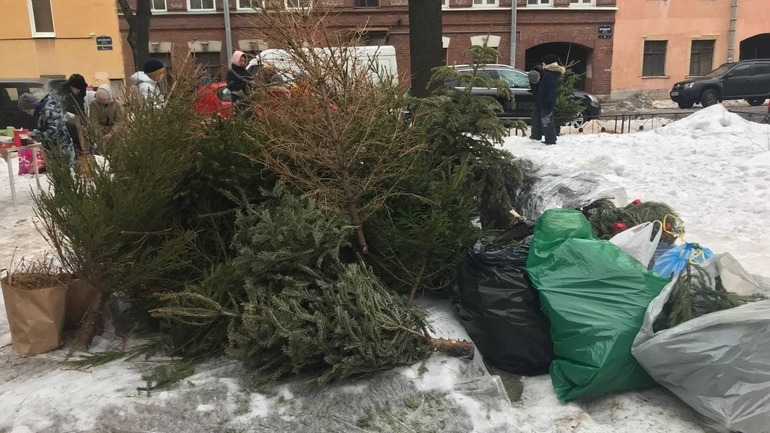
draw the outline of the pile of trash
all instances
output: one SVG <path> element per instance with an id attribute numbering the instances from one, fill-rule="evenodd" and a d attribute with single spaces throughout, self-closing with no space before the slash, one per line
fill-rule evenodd
<path id="1" fill-rule="evenodd" d="M 617 105 L 616 110 L 620 112 L 631 112 L 654 109 L 654 101 L 643 92 L 638 92 L 621 101 Z"/>
<path id="2" fill-rule="evenodd" d="M 565 401 L 663 385 L 708 420 L 709 427 L 722 432 L 766 433 L 770 430 L 770 339 L 770 284 L 764 279 L 748 274 L 729 253 L 714 255 L 708 248 L 684 239 L 683 224 L 669 207 L 659 202 L 645 206 L 638 199 L 620 208 L 596 195 L 613 190 L 591 178 L 576 185 L 595 184 L 581 193 L 593 202 L 583 204 L 577 197 L 553 198 L 560 192 L 577 190 L 572 172 L 561 180 L 573 188 L 561 188 L 552 180 L 541 186 L 540 203 L 530 203 L 529 213 L 544 203 L 559 203 L 544 210 L 535 220 L 522 220 L 511 229 L 517 233 L 478 242 L 469 249 L 454 288 L 454 304 L 461 322 L 487 363 L 514 374 L 533 375 L 549 372 L 558 398 Z M 578 205 L 573 208 L 559 205 L 562 201 Z"/>

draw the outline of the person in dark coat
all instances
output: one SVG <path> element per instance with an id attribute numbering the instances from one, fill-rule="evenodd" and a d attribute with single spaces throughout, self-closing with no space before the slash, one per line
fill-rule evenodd
<path id="1" fill-rule="evenodd" d="M 87 150 L 85 144 L 81 143 L 81 127 L 87 123 L 85 100 L 87 88 L 88 86 L 83 76 L 79 74 L 72 74 L 66 82 L 62 83 L 58 89 L 53 89 L 62 106 L 66 119 L 66 126 L 76 151 L 83 152 Z"/>
<path id="2" fill-rule="evenodd" d="M 537 103 L 537 96 L 539 85 L 543 71 L 543 63 L 535 66 L 527 73 L 530 85 L 530 91 L 533 95 L 534 102 L 530 120 L 531 132 L 530 136 L 531 140 L 542 141 L 542 130 L 539 118 L 539 107 Z"/>
<path id="3" fill-rule="evenodd" d="M 554 117 L 554 112 L 560 83 L 562 75 L 566 72 L 565 68 L 559 64 L 558 57 L 550 53 L 543 58 L 544 67 L 542 77 L 539 83 L 535 103 L 538 107 L 538 116 L 544 137 L 546 145 L 556 144 L 556 135 L 557 121 Z"/>
<path id="4" fill-rule="evenodd" d="M 227 89 L 231 92 L 233 105 L 242 111 L 247 107 L 246 100 L 250 93 L 253 82 L 253 76 L 246 70 L 247 60 L 246 54 L 241 51 L 235 51 L 232 56 L 231 61 L 231 68 L 226 74 Z"/>

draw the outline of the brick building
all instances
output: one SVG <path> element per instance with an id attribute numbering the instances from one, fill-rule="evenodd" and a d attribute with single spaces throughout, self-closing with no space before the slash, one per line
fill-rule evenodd
<path id="1" fill-rule="evenodd" d="M 564 61 L 575 61 L 574 70 L 585 73 L 582 88 L 597 95 L 610 95 L 611 73 L 616 0 L 518 0 L 516 11 L 512 10 L 511 0 L 443 0 L 442 16 L 444 56 L 448 64 L 469 63 L 465 50 L 472 45 L 486 41 L 488 46 L 496 46 L 500 54 L 500 63 L 510 64 L 511 52 L 515 50 L 515 67 L 528 69 L 547 53 L 557 54 Z M 207 65 L 214 76 L 227 68 L 229 56 L 225 48 L 225 20 L 221 0 L 153 0 L 153 15 L 151 23 L 151 55 L 168 62 L 172 52 L 191 51 L 200 63 Z M 365 43 L 373 45 L 392 45 L 396 47 L 398 66 L 402 75 L 407 76 L 410 66 L 408 0 L 316 0 L 319 7 L 333 9 L 327 24 L 331 29 L 352 30 L 366 23 L 368 31 L 365 35 Z M 254 0 L 229 0 L 233 48 L 253 53 L 270 47 L 255 24 L 255 14 L 249 7 Z M 124 58 L 128 76 L 134 71 L 130 47 L 124 42 Z M 279 0 L 288 8 L 305 4 L 311 0 Z M 515 14 L 515 47 L 511 47 L 512 22 Z M 128 29 L 125 20 L 121 20 L 121 31 L 125 41 Z"/>

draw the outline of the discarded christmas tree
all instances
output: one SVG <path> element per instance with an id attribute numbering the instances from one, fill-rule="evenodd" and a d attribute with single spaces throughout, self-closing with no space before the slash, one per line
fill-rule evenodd
<path id="1" fill-rule="evenodd" d="M 661 238 L 661 242 L 674 242 L 674 233 L 684 233 L 684 229 L 677 215 L 670 206 L 660 202 L 649 201 L 637 204 L 630 204 L 623 207 L 616 207 L 610 199 L 600 199 L 582 208 L 582 212 L 589 221 L 597 236 L 602 239 L 608 239 L 617 233 L 614 226 L 619 223 L 628 228 L 647 222 L 658 221 L 669 223 Z M 674 223 L 678 227 L 670 227 Z"/>
<path id="2" fill-rule="evenodd" d="M 674 327 L 680 324 L 701 316 L 711 313 L 737 307 L 744 304 L 764 299 L 762 295 L 753 295 L 745 296 L 730 292 L 725 289 L 719 276 L 713 278 L 701 266 L 688 262 L 677 278 L 669 298 L 665 305 L 661 314 L 655 322 L 653 328 L 655 332 Z"/>
<path id="3" fill-rule="evenodd" d="M 577 84 L 582 75 L 573 72 L 573 68 L 577 62 L 570 62 L 566 67 L 566 71 L 561 80 L 557 93 L 557 98 L 554 110 L 554 116 L 559 125 L 571 124 L 582 112 L 585 108 L 582 101 L 575 98 L 574 94 L 577 89 Z"/>
<path id="4" fill-rule="evenodd" d="M 234 246 L 239 252 L 232 269 L 244 276 L 244 302 L 240 311 L 233 311 L 207 296 L 190 292 L 170 294 L 168 299 L 185 299 L 185 307 L 171 307 L 154 310 L 154 315 L 187 322 L 207 323 L 219 317 L 230 318 L 228 333 L 230 344 L 228 353 L 252 369 L 251 382 L 256 385 L 267 384 L 284 377 L 299 375 L 320 384 L 336 379 L 378 371 L 416 362 L 435 350 L 457 355 L 470 355 L 473 347 L 468 343 L 430 338 L 424 311 L 406 306 L 402 298 L 389 291 L 367 266 L 358 259 L 351 244 L 354 229 L 343 218 L 320 207 L 311 197 L 291 194 L 281 183 L 272 193 L 272 199 L 257 206 L 251 205 L 238 216 Z"/>
<path id="5" fill-rule="evenodd" d="M 475 46 L 467 51 L 476 66 L 471 73 L 460 73 L 453 68 L 437 68 L 430 82 L 431 96 L 410 101 L 410 113 L 415 136 L 423 145 L 419 152 L 410 156 L 410 167 L 385 203 L 364 225 L 371 247 L 371 253 L 366 259 L 388 286 L 409 293 L 410 301 L 418 290 L 438 290 L 446 288 L 455 277 L 457 268 L 468 246 L 484 235 L 479 228 L 470 222 L 477 218 L 484 230 L 505 230 L 511 221 L 512 197 L 519 188 L 522 174 L 511 155 L 495 145 L 501 143 L 505 130 L 494 112 L 502 108 L 495 98 L 473 96 L 470 90 L 473 86 L 496 87 L 510 98 L 510 89 L 505 83 L 487 79 L 479 72 L 480 66 L 495 59 L 496 51 L 487 47 Z"/>

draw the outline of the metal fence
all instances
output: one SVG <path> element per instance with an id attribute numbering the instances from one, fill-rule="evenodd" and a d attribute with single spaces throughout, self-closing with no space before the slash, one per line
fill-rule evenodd
<path id="1" fill-rule="evenodd" d="M 643 131 L 665 126 L 671 122 L 682 119 L 698 111 L 699 110 L 680 110 L 678 111 L 611 113 L 603 114 L 592 120 L 579 125 L 561 123 L 566 125 L 561 127 L 560 135 L 608 133 L 619 134 Z M 770 124 L 770 114 L 750 112 L 744 110 L 727 108 L 731 112 L 737 114 L 749 121 Z M 509 134 L 514 135 L 528 135 L 528 130 L 509 128 Z M 508 120 L 520 120 L 529 122 L 530 118 L 516 118 Z"/>

